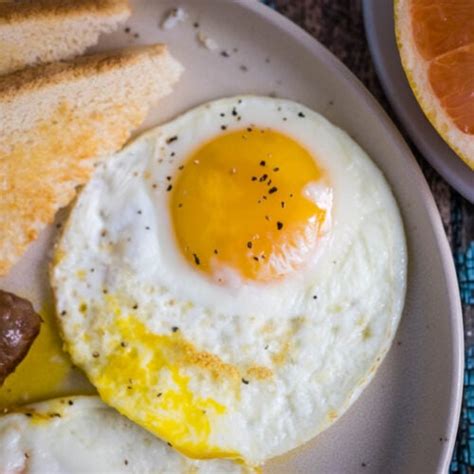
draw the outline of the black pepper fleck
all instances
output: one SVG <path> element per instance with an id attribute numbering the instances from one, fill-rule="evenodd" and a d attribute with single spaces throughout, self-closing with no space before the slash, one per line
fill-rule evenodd
<path id="1" fill-rule="evenodd" d="M 225 50 L 224 50 L 220 52 L 221 56 L 226 58 L 230 57 L 229 53 Z"/>
<path id="2" fill-rule="evenodd" d="M 75 405 L 73 404 L 75 403 L 71 400 L 68 400 L 68 404 L 71 406 Z"/>
<path id="3" fill-rule="evenodd" d="M 199 23 L 198 22 L 194 22 L 193 25 L 194 28 L 199 28 Z"/>
<path id="4" fill-rule="evenodd" d="M 225 117 L 225 113 L 220 113 L 220 117 Z"/>
<path id="5" fill-rule="evenodd" d="M 283 228 L 283 223 L 282 223 L 278 221 L 277 224 L 277 229 L 280 230 Z"/>
<path id="6" fill-rule="evenodd" d="M 179 328 L 175 326 L 172 327 L 172 332 L 175 333 L 179 330 Z"/>
<path id="7" fill-rule="evenodd" d="M 259 260 L 259 258 L 257 256 L 253 256 L 253 261 L 254 259 L 257 263 Z"/>
<path id="8" fill-rule="evenodd" d="M 233 116 L 237 116 L 238 115 L 235 106 L 232 110 L 232 114 Z"/>
<path id="9" fill-rule="evenodd" d="M 172 185 L 170 184 L 167 188 L 167 192 L 171 191 L 172 189 Z"/>
<path id="10" fill-rule="evenodd" d="M 121 345 L 122 348 L 126 348 L 127 346 L 126 342 L 122 341 L 120 345 Z"/>
<path id="11" fill-rule="evenodd" d="M 248 243 L 247 241 L 247 246 L 250 250 L 252 247 L 252 242 L 250 241 Z"/>
<path id="12" fill-rule="evenodd" d="M 178 136 L 171 136 L 173 137 L 169 137 L 166 141 L 167 144 L 169 144 L 178 140 Z"/>
<path id="13" fill-rule="evenodd" d="M 252 175 L 251 181 L 256 181 L 257 179 L 257 177 L 253 176 Z"/>
<path id="14" fill-rule="evenodd" d="M 278 188 L 277 190 L 277 187 L 274 186 L 270 188 L 268 192 L 269 194 L 273 194 L 273 193 L 277 192 Z"/>
<path id="15" fill-rule="evenodd" d="M 305 116 L 306 115 L 302 112 L 299 112 L 298 115 L 298 117 L 304 118 Z"/>
<path id="16" fill-rule="evenodd" d="M 124 461 L 125 466 L 126 465 L 128 465 L 128 461 L 126 458 Z"/>
<path id="17" fill-rule="evenodd" d="M 92 355 L 94 358 L 98 358 L 100 354 L 96 351 L 95 352 L 94 351 Z"/>
<path id="18" fill-rule="evenodd" d="M 280 168 L 277 167 L 273 168 L 274 173 L 275 172 L 278 172 L 280 170 L 278 169 Z"/>
<path id="19" fill-rule="evenodd" d="M 193 254 L 194 261 L 196 265 L 200 265 L 200 260 L 198 256 L 194 253 Z"/>
<path id="20" fill-rule="evenodd" d="M 283 200 L 281 203 L 281 207 L 284 208 L 285 207 L 285 203 Z"/>
<path id="21" fill-rule="evenodd" d="M 141 215 L 142 214 L 142 210 L 138 210 L 137 213 L 137 214 Z"/>
<path id="22" fill-rule="evenodd" d="M 214 249 L 214 254 L 217 255 L 218 254 L 218 250 L 216 249 Z"/>
<path id="23" fill-rule="evenodd" d="M 127 34 L 131 32 L 129 31 L 131 31 L 129 27 L 126 27 L 124 30 L 126 34 L 127 32 Z"/>
<path id="24" fill-rule="evenodd" d="M 316 300 L 317 299 L 317 295 L 313 295 L 313 300 Z"/>
<path id="25" fill-rule="evenodd" d="M 168 446 L 171 447 L 172 447 L 172 444 L 169 442 L 167 442 Z"/>
<path id="26" fill-rule="evenodd" d="M 246 384 L 247 386 L 249 383 L 249 381 L 243 378 L 242 379 L 242 383 Z"/>
<path id="27" fill-rule="evenodd" d="M 162 396 L 162 392 L 160 392 L 157 394 L 157 398 L 160 398 Z"/>
<path id="28" fill-rule="evenodd" d="M 62 310 L 64 311 L 61 311 L 60 315 L 61 313 L 61 316 L 65 316 L 67 314 L 66 310 Z"/>
<path id="29" fill-rule="evenodd" d="M 139 34 L 137 33 L 136 32 L 133 36 L 135 37 L 133 38 L 139 38 Z"/>
<path id="30" fill-rule="evenodd" d="M 133 309 L 135 310 L 138 309 L 138 304 L 134 304 L 132 308 Z"/>
<path id="31" fill-rule="evenodd" d="M 259 179 L 260 182 L 264 182 L 268 177 L 268 175 L 267 174 L 263 174 Z"/>
<path id="32" fill-rule="evenodd" d="M 265 166 L 266 164 L 267 163 L 263 160 L 262 161 L 261 160 L 259 164 L 261 165 L 259 166 Z"/>
<path id="33" fill-rule="evenodd" d="M 227 126 L 226 125 L 222 125 L 221 128 L 221 130 L 226 130 L 227 128 Z"/>

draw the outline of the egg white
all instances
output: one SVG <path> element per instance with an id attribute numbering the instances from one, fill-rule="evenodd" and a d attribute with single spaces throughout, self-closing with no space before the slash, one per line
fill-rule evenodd
<path id="1" fill-rule="evenodd" d="M 22 407 L 21 411 L 8 414 L 0 417 L 0 456 L 2 472 L 8 473 L 43 474 L 73 474 L 114 473 L 143 474 L 162 473 L 177 474 L 194 473 L 198 474 L 249 473 L 254 471 L 230 461 L 220 460 L 198 461 L 185 458 L 170 447 L 113 410 L 94 396 L 78 396 L 51 400 Z"/>
<path id="2" fill-rule="evenodd" d="M 183 366 L 192 393 L 201 398 L 211 398 L 226 408 L 224 414 L 209 413 L 209 443 L 255 464 L 299 446 L 334 422 L 353 402 L 372 377 L 393 339 L 403 308 L 406 280 L 406 252 L 403 228 L 397 206 L 386 181 L 367 155 L 348 135 L 308 108 L 290 101 L 250 96 L 223 99 L 205 104 L 141 136 L 114 157 L 104 162 L 80 195 L 58 246 L 51 276 L 65 341 L 74 361 L 83 368 L 96 385 L 118 336 L 112 334 L 117 314 L 131 314 L 152 333 L 168 335 L 177 327 L 181 336 L 198 350 L 217 356 L 220 361 L 235 368 L 246 382 L 238 388 L 193 366 Z M 300 271 L 274 283 L 259 284 L 243 281 L 228 287 L 219 286 L 191 267 L 178 250 L 171 222 L 167 176 L 176 177 L 179 167 L 198 146 L 220 133 L 222 123 L 231 131 L 254 125 L 278 130 L 302 144 L 328 173 L 333 191 L 331 226 L 314 255 Z M 146 407 L 129 403 L 126 391 L 105 396 L 104 387 L 96 387 L 106 401 L 149 430 Z M 273 372 L 270 378 L 246 380 L 249 366 L 267 367 Z M 237 121 L 231 112 L 235 107 L 241 120 Z"/>

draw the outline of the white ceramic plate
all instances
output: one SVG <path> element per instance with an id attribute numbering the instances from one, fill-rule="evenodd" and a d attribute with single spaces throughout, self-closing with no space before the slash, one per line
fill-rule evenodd
<path id="1" fill-rule="evenodd" d="M 438 213 L 426 183 L 408 148 L 381 108 L 351 73 L 317 42 L 289 21 L 256 1 L 198 0 L 183 0 L 179 2 L 189 13 L 189 22 L 166 32 L 158 28 L 164 13 L 176 5 L 175 1 L 133 1 L 134 11 L 129 23 L 130 34 L 123 30 L 105 38 L 98 49 L 161 41 L 168 43 L 172 52 L 186 67 L 186 72 L 172 96 L 163 101 L 151 115 L 146 126 L 169 119 L 204 101 L 241 93 L 272 94 L 296 100 L 322 113 L 336 124 L 345 129 L 363 146 L 386 175 L 400 206 L 407 235 L 409 254 L 409 274 L 406 307 L 395 342 L 374 380 L 360 398 L 334 426 L 300 449 L 270 463 L 263 470 L 267 473 L 430 473 L 446 471 L 452 452 L 460 408 L 463 361 L 463 337 L 461 313 L 454 266 Z M 37 307 L 50 297 L 46 279 L 46 266 L 55 228 L 51 225 L 7 278 L 0 282 L 0 287 L 13 290 L 32 299 Z M 200 29 L 219 43 L 219 49 L 213 53 L 199 45 L 195 36 Z M 220 54 L 225 49 L 229 57 Z"/>
<path id="2" fill-rule="evenodd" d="M 417 102 L 410 88 L 401 64 L 395 38 L 393 0 L 363 0 L 364 21 L 368 41 L 373 59 L 378 75 L 388 99 L 410 137 L 426 159 L 440 174 L 443 178 L 469 201 L 474 203 L 474 173 L 451 149 L 436 131 L 425 116 Z"/>

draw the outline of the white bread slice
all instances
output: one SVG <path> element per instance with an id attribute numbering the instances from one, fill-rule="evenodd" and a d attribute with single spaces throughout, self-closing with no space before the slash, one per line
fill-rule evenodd
<path id="1" fill-rule="evenodd" d="M 56 63 L 26 69 L 0 78 L 0 275 L 5 274 L 45 226 L 52 221 L 57 210 L 66 205 L 74 198 L 77 186 L 86 182 L 99 158 L 117 151 L 128 139 L 132 130 L 144 120 L 150 105 L 171 92 L 173 84 L 178 80 L 183 68 L 168 52 L 164 45 L 153 45 L 99 55 L 81 57 L 71 62 Z"/>
<path id="2" fill-rule="evenodd" d="M 21 69 L 26 66 L 72 58 L 83 53 L 88 47 L 97 43 L 100 34 L 110 32 L 114 30 L 129 17 L 130 13 L 127 0 L 23 0 L 19 2 L 0 3 L 0 74 L 6 74 Z"/>

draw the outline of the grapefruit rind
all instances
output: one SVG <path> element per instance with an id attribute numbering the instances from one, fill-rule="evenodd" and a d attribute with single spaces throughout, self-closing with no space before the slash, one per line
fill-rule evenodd
<path id="1" fill-rule="evenodd" d="M 444 110 L 439 100 L 436 96 L 429 82 L 427 62 L 418 51 L 413 37 L 409 4 L 410 0 L 395 0 L 394 5 L 396 43 L 400 54 L 402 66 L 404 70 L 409 84 L 423 112 L 432 125 L 445 141 L 453 150 L 470 168 L 474 170 L 474 136 L 462 132 Z"/>

